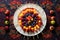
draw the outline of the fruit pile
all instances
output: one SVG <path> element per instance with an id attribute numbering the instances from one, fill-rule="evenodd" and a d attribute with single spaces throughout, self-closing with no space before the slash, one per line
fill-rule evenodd
<path id="1" fill-rule="evenodd" d="M 23 10 L 18 16 L 18 22 L 20 26 L 21 26 L 24 31 L 29 32 L 33 32 L 38 30 L 38 28 L 39 30 L 42 25 L 42 20 L 40 16 L 39 14 L 38 16 L 38 11 L 37 13 L 36 9 L 32 8 L 27 8 Z"/>

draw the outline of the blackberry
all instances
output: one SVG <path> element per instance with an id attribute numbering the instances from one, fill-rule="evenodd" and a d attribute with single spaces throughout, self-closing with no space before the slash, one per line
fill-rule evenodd
<path id="1" fill-rule="evenodd" d="M 31 21 L 30 24 L 30 26 L 35 26 L 36 22 L 35 21 Z"/>
<path id="2" fill-rule="evenodd" d="M 24 26 L 28 27 L 30 25 L 27 23 L 25 23 Z"/>

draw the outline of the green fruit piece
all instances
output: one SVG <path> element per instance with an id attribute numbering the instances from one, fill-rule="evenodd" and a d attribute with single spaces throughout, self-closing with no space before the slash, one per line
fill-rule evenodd
<path id="1" fill-rule="evenodd" d="M 51 24 L 55 24 L 55 21 L 53 20 L 52 19 Z"/>
<path id="2" fill-rule="evenodd" d="M 6 19 L 5 24 L 9 24 L 9 20 L 8 22 Z"/>

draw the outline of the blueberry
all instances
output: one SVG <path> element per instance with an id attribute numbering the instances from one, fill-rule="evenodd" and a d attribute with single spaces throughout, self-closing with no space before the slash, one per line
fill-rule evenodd
<path id="1" fill-rule="evenodd" d="M 34 20 L 37 20 L 37 17 L 34 17 Z"/>
<path id="2" fill-rule="evenodd" d="M 29 26 L 28 23 L 26 23 L 23 25 L 28 27 Z"/>
<path id="3" fill-rule="evenodd" d="M 34 26 L 34 24 L 30 24 L 30 26 Z"/>
<path id="4" fill-rule="evenodd" d="M 36 22 L 33 22 L 34 25 Z"/>
<path id="5" fill-rule="evenodd" d="M 30 15 L 33 17 L 34 17 L 34 14 Z"/>
<path id="6" fill-rule="evenodd" d="M 36 22 L 35 21 L 31 21 L 30 26 L 35 26 Z"/>

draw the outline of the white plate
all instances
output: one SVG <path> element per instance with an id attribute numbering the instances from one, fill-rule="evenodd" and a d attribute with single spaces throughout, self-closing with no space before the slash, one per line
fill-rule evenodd
<path id="1" fill-rule="evenodd" d="M 47 20 L 46 15 L 44 11 L 41 7 L 36 4 L 32 4 L 31 3 L 27 4 L 24 4 L 19 7 L 16 11 L 14 15 L 13 22 L 15 27 L 18 32 L 26 36 L 34 36 L 42 32 L 46 25 Z M 41 30 L 37 30 L 39 31 L 31 34 L 25 33 L 24 33 L 23 29 L 19 26 L 18 21 L 18 16 L 21 11 L 27 8 L 35 8 L 39 13 L 42 19 L 43 26 L 39 29 Z"/>

